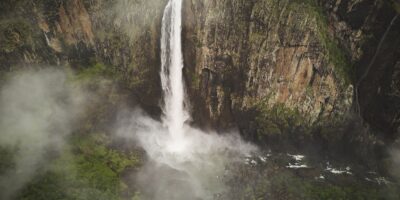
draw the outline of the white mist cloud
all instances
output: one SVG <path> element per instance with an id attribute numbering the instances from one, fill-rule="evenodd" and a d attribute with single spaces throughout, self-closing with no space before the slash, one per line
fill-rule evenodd
<path id="1" fill-rule="evenodd" d="M 78 90 L 71 87 L 67 82 L 66 74 L 62 71 L 51 69 L 42 69 L 44 70 L 21 72 L 16 74 L 7 81 L 1 88 L 0 101 L 0 146 L 7 148 L 16 148 L 17 151 L 14 157 L 15 168 L 11 169 L 0 175 L 0 199 L 7 199 L 11 198 L 13 194 L 24 186 L 34 175 L 36 171 L 44 167 L 50 154 L 59 151 L 64 142 L 64 137 L 71 133 L 73 120 L 76 115 L 80 110 L 84 97 Z"/>
<path id="2" fill-rule="evenodd" d="M 164 127 L 162 123 L 148 117 L 140 109 L 133 112 L 134 113 L 121 115 L 118 126 L 117 135 L 123 138 L 132 140 L 142 147 L 147 153 L 149 160 L 140 170 L 135 180 L 145 199 L 168 200 L 213 199 L 215 195 L 222 193 L 225 188 L 222 178 L 229 171 L 225 168 L 232 162 L 242 162 L 244 156 L 248 155 L 257 150 L 255 147 L 241 140 L 238 134 L 233 133 L 224 135 L 220 135 L 216 133 L 204 133 L 185 124 L 184 130 L 185 136 L 182 141 L 175 141 L 169 136 L 167 127 Z"/>

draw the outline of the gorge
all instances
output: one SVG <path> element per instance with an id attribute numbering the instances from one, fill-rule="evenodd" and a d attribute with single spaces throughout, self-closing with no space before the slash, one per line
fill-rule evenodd
<path id="1" fill-rule="evenodd" d="M 400 195 L 399 182 L 400 144 L 399 140 L 400 104 L 400 52 L 398 47 L 400 43 L 400 3 L 396 0 L 197 0 L 37 0 L 2 0 L 0 6 L 0 199 L 325 199 L 398 199 Z"/>

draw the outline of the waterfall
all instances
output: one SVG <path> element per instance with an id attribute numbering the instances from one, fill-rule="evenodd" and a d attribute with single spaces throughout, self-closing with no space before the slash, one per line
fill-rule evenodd
<path id="1" fill-rule="evenodd" d="M 162 64 L 160 73 L 164 99 L 164 104 L 163 109 L 164 115 L 163 122 L 164 126 L 168 127 L 168 131 L 172 140 L 176 142 L 183 141 L 184 133 L 184 123 L 189 117 L 188 113 L 184 105 L 185 92 L 184 83 L 182 76 L 183 63 L 181 30 L 182 32 L 182 0 L 169 0 L 164 12 L 162 23 L 161 50 L 161 60 Z"/>
<path id="2" fill-rule="evenodd" d="M 190 116 L 186 106 L 186 96 L 182 71 L 183 67 L 182 42 L 181 34 L 182 30 L 182 0 L 169 0 L 163 15 L 161 31 L 161 69 L 160 74 L 163 92 L 163 114 L 161 122 L 153 119 L 140 112 L 133 112 L 129 125 L 122 125 L 117 134 L 129 138 L 125 133 L 134 133 L 132 135 L 139 145 L 145 150 L 149 160 L 140 170 L 139 175 L 135 181 L 146 199 L 163 200 L 178 200 L 199 199 L 210 200 L 223 193 L 227 189 L 222 178 L 229 173 L 226 166 L 242 162 L 246 156 L 255 151 L 255 147 L 241 140 L 237 131 L 221 135 L 211 131 L 205 132 L 192 127 L 186 123 Z"/>

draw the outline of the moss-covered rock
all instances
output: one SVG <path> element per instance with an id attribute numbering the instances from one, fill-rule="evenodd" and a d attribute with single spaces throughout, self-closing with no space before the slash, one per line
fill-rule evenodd
<path id="1" fill-rule="evenodd" d="M 300 1 L 295 0 L 290 2 L 293 10 L 301 8 L 305 9 L 308 14 L 316 19 L 318 35 L 319 39 L 322 43 L 327 52 L 327 56 L 329 60 L 335 67 L 335 72 L 337 76 L 341 78 L 344 85 L 348 85 L 353 83 L 354 77 L 354 70 L 351 64 L 350 59 L 350 55 L 340 47 L 338 42 L 334 35 L 333 30 L 330 30 L 330 26 L 329 22 L 328 17 L 323 7 L 319 4 L 318 0 L 314 0 Z"/>
<path id="2" fill-rule="evenodd" d="M 308 121 L 306 117 L 302 116 L 299 111 L 287 108 L 282 104 L 273 106 L 272 109 L 265 105 L 261 104 L 257 106 L 258 108 L 259 115 L 255 118 L 258 126 L 257 130 L 259 139 L 262 141 L 264 137 L 274 138 L 284 140 L 288 140 L 288 137 L 290 137 L 290 134 L 307 134 L 305 129 L 309 129 Z M 297 133 L 302 129 L 303 133 Z"/>
<path id="3" fill-rule="evenodd" d="M 287 0 L 283 1 L 271 0 L 248 1 L 236 0 L 232 2 L 209 2 L 193 1 L 187 4 L 186 14 L 192 21 L 187 22 L 185 26 L 185 58 L 197 58 L 192 61 L 187 61 L 187 76 L 191 78 L 189 88 L 194 106 L 195 120 L 211 122 L 215 126 L 233 126 L 241 121 L 241 114 L 247 110 L 258 110 L 262 113 L 272 109 L 277 106 L 297 112 L 306 119 L 305 123 L 312 124 L 323 119 L 333 120 L 346 114 L 351 107 L 352 92 L 351 81 L 352 76 L 349 57 L 334 38 L 326 13 L 317 1 L 312 0 L 306 1 Z M 261 110 L 257 108 L 261 101 L 266 109 Z M 271 124 L 271 131 L 276 132 L 276 126 Z M 196 43 L 201 43 L 202 47 L 196 47 Z"/>

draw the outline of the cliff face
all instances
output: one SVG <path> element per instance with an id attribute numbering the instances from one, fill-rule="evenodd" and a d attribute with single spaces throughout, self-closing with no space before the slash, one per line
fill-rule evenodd
<path id="1" fill-rule="evenodd" d="M 265 0 L 244 1 L 239 0 L 219 1 L 207 1 L 193 0 L 186 1 L 185 46 L 185 58 L 189 88 L 192 98 L 194 113 L 198 114 L 196 120 L 215 126 L 229 127 L 238 124 L 242 131 L 256 132 L 259 139 L 265 133 L 269 135 L 281 135 L 288 132 L 314 132 L 312 127 L 328 126 L 333 127 L 347 126 L 354 110 L 371 125 L 388 135 L 394 135 L 398 126 L 399 109 L 398 92 L 398 47 L 398 33 L 400 22 L 395 19 L 397 3 L 377 0 L 353 1 L 301 1 L 287 0 L 283 1 Z"/>
<path id="2" fill-rule="evenodd" d="M 327 118 L 334 119 L 344 115 L 351 106 L 352 96 L 352 87 L 349 81 L 349 77 L 344 72 L 348 66 L 344 57 L 329 34 L 327 25 L 322 12 L 313 3 L 301 3 L 297 1 L 239 1 L 192 1 L 188 3 L 187 15 L 192 15 L 197 17 L 188 17 L 194 21 L 187 21 L 189 31 L 185 31 L 188 45 L 186 49 L 187 66 L 195 78 L 191 85 L 191 90 L 204 98 L 202 104 L 207 106 L 203 112 L 219 124 L 231 118 L 240 119 L 241 112 L 256 109 L 272 110 L 275 106 L 281 106 L 286 109 L 295 111 L 304 118 L 304 122 L 311 124 Z"/>
<path id="3" fill-rule="evenodd" d="M 398 131 L 399 123 L 400 99 L 398 93 L 400 85 L 398 83 L 400 70 L 399 66 L 400 52 L 398 47 L 400 43 L 400 20 L 398 19 L 399 11 L 399 2 L 394 1 L 391 3 L 388 1 L 367 0 L 365 1 L 326 1 L 324 5 L 332 22 L 335 26 L 335 35 L 340 41 L 344 49 L 351 56 L 356 70 L 354 82 L 356 87 L 357 101 L 356 108 L 362 117 L 373 127 L 383 132 L 386 137 L 393 138 Z"/>
<path id="4" fill-rule="evenodd" d="M 136 100 L 144 107 L 155 115 L 160 113 L 158 106 L 161 92 L 158 74 L 159 68 L 159 45 L 160 25 L 164 4 L 157 0 L 132 2 L 127 0 L 114 2 L 99 0 L 85 1 L 81 0 L 61 1 L 39 0 L 41 1 L 1 1 L 2 14 L 0 20 L 1 45 L 0 60 L 2 72 L 17 70 L 26 67 L 49 65 L 54 66 L 68 66 L 78 71 L 89 69 L 96 66 L 103 65 L 107 68 L 107 73 L 111 73 L 113 79 L 120 83 L 122 87 L 131 90 Z"/>
<path id="5" fill-rule="evenodd" d="M 322 135 L 321 131 L 315 131 L 315 127 L 338 127 L 348 120 L 354 106 L 365 120 L 374 127 L 385 132 L 389 136 L 393 136 L 399 124 L 399 44 L 400 19 L 395 19 L 398 4 L 381 0 L 304 0 L 184 0 L 184 25 L 183 29 L 186 85 L 189 94 L 194 122 L 203 127 L 208 126 L 222 128 L 239 127 L 244 135 L 261 141 L 265 137 L 281 137 L 287 133 L 311 132 Z M 160 80 L 158 75 L 160 65 L 159 46 L 161 19 L 166 0 L 131 1 L 127 0 L 112 1 L 90 0 L 52 1 L 48 0 L 32 1 L 1 1 L 0 28 L 0 53 L 1 73 L 33 65 L 45 65 L 69 66 L 78 71 L 102 64 L 120 85 L 130 90 L 135 98 L 147 110 L 156 116 L 160 114 L 159 103 L 161 96 Z M 330 131 L 328 138 L 336 134 L 340 138 L 340 134 Z"/>

